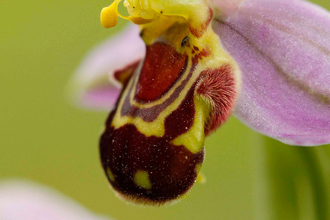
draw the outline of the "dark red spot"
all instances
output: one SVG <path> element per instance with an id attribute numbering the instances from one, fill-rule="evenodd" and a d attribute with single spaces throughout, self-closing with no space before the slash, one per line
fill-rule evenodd
<path id="1" fill-rule="evenodd" d="M 185 69 L 186 64 L 188 56 L 185 54 L 181 54 L 175 51 L 175 50 L 172 46 L 157 42 L 147 47 L 146 55 L 142 69 L 140 75 L 136 89 L 135 99 L 140 102 L 148 102 L 153 101 L 159 98 L 167 92 L 180 77 Z"/>
<path id="2" fill-rule="evenodd" d="M 237 95 L 236 92 L 236 86 L 235 79 L 233 76 L 232 68 L 228 65 L 222 65 L 219 69 L 213 70 L 209 69 L 202 72 L 199 78 L 196 88 L 196 93 L 208 100 L 208 102 L 212 104 L 212 109 L 209 120 L 206 125 L 205 130 L 206 135 L 218 128 L 220 125 L 224 123 L 231 113 Z"/>
<path id="3" fill-rule="evenodd" d="M 210 53 L 209 49 L 203 49 L 200 53 L 196 54 L 193 58 L 193 63 L 198 63 L 200 59 L 204 59 L 202 58 L 206 57 L 210 55 Z"/>

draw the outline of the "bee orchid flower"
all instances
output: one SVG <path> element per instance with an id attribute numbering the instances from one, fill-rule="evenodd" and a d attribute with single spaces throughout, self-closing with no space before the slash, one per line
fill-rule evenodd
<path id="1" fill-rule="evenodd" d="M 330 143 L 330 13 L 324 9 L 305 0 L 209 0 L 192 0 L 188 1 L 170 0 L 127 0 L 123 3 L 128 12 L 128 16 L 119 15 L 118 8 L 119 0 L 115 0 L 110 6 L 103 9 L 101 15 L 101 24 L 108 28 L 116 25 L 119 16 L 140 26 L 128 27 L 122 34 L 100 45 L 86 59 L 78 70 L 74 78 L 75 88 L 75 97 L 79 104 L 93 108 L 112 109 L 100 141 L 100 150 L 102 165 L 110 183 L 120 197 L 133 202 L 154 205 L 174 201 L 185 196 L 195 181 L 204 158 L 204 137 L 221 126 L 232 113 L 246 125 L 261 133 L 290 145 L 312 146 Z"/>

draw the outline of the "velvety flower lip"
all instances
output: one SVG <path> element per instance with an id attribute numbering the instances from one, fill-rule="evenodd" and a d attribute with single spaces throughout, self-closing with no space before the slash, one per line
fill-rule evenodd
<path id="1" fill-rule="evenodd" d="M 54 190 L 45 187 L 26 180 L 8 180 L 0 182 L 0 219 L 7 220 L 60 220 L 64 219 L 73 220 L 105 220 L 110 218 L 98 216 L 86 210 L 82 207 Z"/>
<path id="2" fill-rule="evenodd" d="M 259 132 L 279 140 L 287 144 L 309 146 L 325 144 L 330 142 L 330 70 L 330 16 L 329 12 L 314 4 L 301 0 L 260 0 L 230 1 L 231 5 L 225 0 L 214 0 L 210 2 L 217 6 L 218 12 L 214 22 L 214 27 L 224 47 L 238 63 L 242 72 L 242 90 L 235 109 L 235 116 L 242 120 L 245 124 Z M 100 84 L 107 85 L 102 92 L 89 96 L 80 96 L 80 100 L 90 107 L 107 108 L 112 106 L 118 94 L 104 98 L 106 93 L 113 89 L 113 82 L 107 82 L 100 80 L 91 87 L 87 86 L 96 79 L 107 79 L 106 74 L 112 75 L 116 69 L 120 69 L 136 60 L 139 56 L 128 56 L 135 53 L 139 46 L 132 47 L 130 46 L 142 43 L 135 29 L 135 33 L 128 36 L 126 32 L 112 42 L 119 50 L 108 47 L 94 51 L 77 72 L 76 78 L 86 83 L 79 87 L 83 94 L 89 94 L 94 89 L 86 90 L 86 88 L 99 88 Z M 118 59 L 108 59 L 115 56 L 123 50 L 127 55 L 126 60 L 122 60 L 123 56 L 118 56 Z M 144 50 L 141 49 L 140 57 L 143 57 Z M 228 6 L 228 11 L 220 9 Z M 129 38 L 130 42 L 123 39 Z"/>
<path id="3" fill-rule="evenodd" d="M 298 0 L 287 1 L 283 0 L 246 0 L 235 14 L 225 20 L 217 19 L 213 26 L 218 34 L 223 45 L 239 64 L 243 77 L 242 91 L 236 105 L 235 115 L 247 125 L 260 132 L 288 144 L 310 146 L 330 143 L 330 16 L 329 12 L 320 7 L 306 1 Z"/>

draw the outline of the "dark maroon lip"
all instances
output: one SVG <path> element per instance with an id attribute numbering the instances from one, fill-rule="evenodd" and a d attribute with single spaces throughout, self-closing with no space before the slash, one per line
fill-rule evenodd
<path id="1" fill-rule="evenodd" d="M 208 114 L 198 129 L 206 135 L 220 126 L 229 115 L 235 98 L 235 81 L 230 64 L 221 64 L 215 69 L 206 69 L 200 72 L 195 72 L 200 61 L 211 54 L 211 50 L 195 47 L 190 48 L 193 55 L 189 56 L 185 53 L 178 53 L 173 46 L 158 41 L 147 47 L 147 54 L 141 64 L 141 68 L 137 68 L 137 63 L 116 74 L 124 86 L 120 97 L 117 101 L 117 107 L 111 112 L 106 124 L 106 129 L 100 138 L 100 154 L 102 165 L 110 183 L 119 195 L 125 199 L 139 203 L 151 205 L 163 204 L 177 199 L 187 193 L 196 180 L 201 165 L 204 159 L 204 153 L 203 140 L 197 143 L 199 152 L 191 152 L 186 146 L 173 143 L 176 138 L 190 131 L 193 127 L 196 115 L 196 108 L 195 101 L 197 96 L 203 100 L 205 105 L 211 105 L 210 109 L 206 106 L 203 113 Z M 138 129 L 136 124 L 125 124 L 119 127 L 112 126 L 114 115 L 121 117 L 127 116 L 133 119 L 139 118 L 146 122 L 154 122 L 165 109 L 181 97 L 177 108 L 168 114 L 161 125 L 164 129 L 162 136 L 148 136 Z M 147 186 L 139 184 L 134 177 L 141 172 L 145 175 Z M 187 85 L 194 75 L 195 82 L 186 90 Z M 154 103 L 162 97 L 167 97 L 160 103 Z M 147 104 L 154 104 L 149 107 L 144 106 L 140 108 L 138 104 L 142 105 Z M 165 96 L 170 91 L 169 95 Z"/>
<path id="2" fill-rule="evenodd" d="M 186 132 L 192 126 L 195 112 L 193 98 L 193 90 L 192 88 L 182 103 L 177 110 L 176 110 L 165 119 L 165 134 L 162 138 L 153 136 L 147 137 L 138 131 L 134 125 L 128 124 L 116 129 L 111 126 L 110 127 L 115 110 L 110 115 L 106 124 L 107 128 L 100 140 L 100 150 L 102 165 L 105 171 L 109 168 L 113 174 L 115 180 L 108 179 L 114 189 L 124 197 L 133 200 L 138 200 L 144 203 L 150 203 L 161 204 L 176 199 L 187 192 L 195 182 L 197 175 L 197 171 L 196 166 L 202 164 L 204 157 L 204 149 L 195 154 L 191 152 L 183 146 L 176 146 L 169 143 L 176 137 Z M 151 189 L 146 189 L 139 186 L 134 182 L 134 175 L 139 171 L 144 171 L 148 172 L 151 185 Z"/>

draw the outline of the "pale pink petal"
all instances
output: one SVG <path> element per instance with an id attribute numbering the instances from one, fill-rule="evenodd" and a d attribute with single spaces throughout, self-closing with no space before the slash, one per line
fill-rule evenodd
<path id="1" fill-rule="evenodd" d="M 235 13 L 240 6 L 241 4 L 244 0 L 209 0 L 209 1 L 213 7 L 214 11 L 217 15 L 217 16 L 222 18 L 223 19 Z"/>
<path id="2" fill-rule="evenodd" d="M 121 69 L 134 62 L 143 58 L 145 53 L 145 46 L 139 35 L 138 27 L 135 25 L 131 25 L 118 35 L 102 43 L 89 53 L 77 70 L 70 85 L 72 91 L 71 91 L 74 101 L 80 105 L 87 107 L 110 110 L 113 107 L 120 92 L 120 85 L 113 77 L 114 71 Z"/>
<path id="3" fill-rule="evenodd" d="M 330 143 L 330 16 L 329 12 L 309 2 L 300 0 L 245 0 L 235 14 L 224 20 L 220 18 L 213 24 L 224 46 L 238 63 L 242 71 L 242 91 L 236 106 L 235 115 L 247 125 L 262 133 L 288 144 L 309 146 Z"/>
<path id="4" fill-rule="evenodd" d="M 104 220 L 109 218 L 98 216 L 88 211 L 78 204 L 61 194 L 49 188 L 26 181 L 22 182 L 18 181 L 5 181 L 0 184 L 0 219 L 3 220 Z"/>

